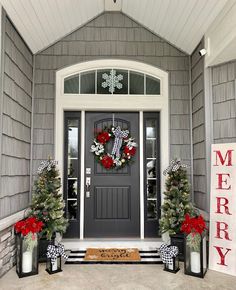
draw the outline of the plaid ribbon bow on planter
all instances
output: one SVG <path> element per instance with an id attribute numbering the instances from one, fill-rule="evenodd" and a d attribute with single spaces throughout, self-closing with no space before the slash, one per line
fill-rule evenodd
<path id="1" fill-rule="evenodd" d="M 182 168 L 186 168 L 189 166 L 180 162 L 182 161 L 179 159 L 174 159 L 176 160 L 171 160 L 169 165 L 163 172 L 164 175 L 167 175 L 168 173 L 177 171 L 178 169 L 182 167 Z"/>
<path id="2" fill-rule="evenodd" d="M 159 249 L 161 254 L 162 262 L 165 264 L 169 264 L 167 265 L 173 264 L 173 258 L 174 258 L 178 255 L 179 251 L 177 246 L 169 246 L 166 244 L 162 244 Z"/>
<path id="3" fill-rule="evenodd" d="M 65 254 L 65 250 L 63 245 L 61 244 L 57 244 L 59 245 L 48 245 L 47 250 L 47 258 L 51 259 L 52 264 L 54 264 L 57 258 L 57 257 L 61 256 L 66 259 L 69 257 Z"/>

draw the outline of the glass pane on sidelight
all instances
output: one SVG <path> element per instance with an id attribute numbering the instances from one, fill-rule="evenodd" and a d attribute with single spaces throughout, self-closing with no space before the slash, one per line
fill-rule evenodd
<path id="1" fill-rule="evenodd" d="M 75 75 L 77 76 L 73 76 L 65 79 L 64 84 L 64 93 L 67 94 L 78 94 L 79 92 L 79 75 Z"/>
<path id="2" fill-rule="evenodd" d="M 68 120 L 68 157 L 71 158 L 77 158 L 78 156 L 78 120 Z"/>
<path id="3" fill-rule="evenodd" d="M 67 218 L 71 220 L 73 220 L 77 218 L 77 209 L 78 203 L 77 205 L 77 200 L 68 200 L 67 203 L 68 207 L 67 214 Z"/>
<path id="4" fill-rule="evenodd" d="M 146 162 L 147 178 L 156 178 L 156 160 L 154 159 L 150 160 L 147 160 Z"/>
<path id="5" fill-rule="evenodd" d="M 68 179 L 68 198 L 77 198 L 77 180 L 75 179 Z"/>
<path id="6" fill-rule="evenodd" d="M 113 69 L 114 77 L 114 90 L 113 94 L 128 94 L 128 71 L 124 70 L 117 70 Z"/>
<path id="7" fill-rule="evenodd" d="M 143 95 L 144 93 L 144 74 L 134 72 L 130 71 L 130 94 L 138 94 Z"/>
<path id="8" fill-rule="evenodd" d="M 77 178 L 78 174 L 78 159 L 69 159 L 68 162 L 68 178 Z"/>
<path id="9" fill-rule="evenodd" d="M 149 139 L 151 140 L 146 140 L 146 157 L 149 158 L 155 158 L 156 156 L 156 140 L 154 139 Z"/>
<path id="10" fill-rule="evenodd" d="M 95 71 L 91 72 L 89 72 L 81 73 L 81 78 L 80 80 L 81 84 L 80 93 L 83 94 L 95 94 Z"/>
<path id="11" fill-rule="evenodd" d="M 146 138 L 156 138 L 157 125 L 157 121 L 154 119 L 147 119 L 146 122 Z"/>
<path id="12" fill-rule="evenodd" d="M 147 203 L 147 218 L 150 219 L 156 219 L 157 217 L 157 204 L 156 200 L 148 200 Z"/>
<path id="13" fill-rule="evenodd" d="M 159 95 L 160 93 L 160 80 L 157 79 L 150 76 L 147 76 L 146 74 L 146 94 L 149 95 Z"/>
<path id="14" fill-rule="evenodd" d="M 155 198 L 157 197 L 156 186 L 156 180 L 147 180 L 147 197 L 150 198 Z"/>
<path id="15" fill-rule="evenodd" d="M 109 81 L 109 77 L 112 71 L 112 69 L 108 69 L 110 70 L 98 70 L 97 73 L 97 93 L 100 94 L 111 94 L 111 91 Z M 109 90 L 110 88 L 110 92 Z"/>

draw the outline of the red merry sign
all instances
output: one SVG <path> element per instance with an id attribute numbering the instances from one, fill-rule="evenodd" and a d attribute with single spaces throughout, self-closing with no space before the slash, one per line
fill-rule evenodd
<path id="1" fill-rule="evenodd" d="M 231 143 L 229 144 L 212 144 L 211 163 L 211 188 L 210 211 L 210 236 L 209 249 L 210 253 L 209 260 L 209 268 L 215 270 L 233 275 L 236 275 L 236 196 L 235 198 L 236 190 L 236 143 Z"/>

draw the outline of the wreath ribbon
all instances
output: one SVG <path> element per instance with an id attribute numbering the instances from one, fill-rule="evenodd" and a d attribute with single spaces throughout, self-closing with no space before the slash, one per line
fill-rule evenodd
<path id="1" fill-rule="evenodd" d="M 127 130 L 121 130 L 121 128 L 119 126 L 114 129 L 113 128 L 113 133 L 115 137 L 114 143 L 112 151 L 112 155 L 114 155 L 117 157 L 115 158 L 120 158 L 120 149 L 122 145 L 122 141 L 123 139 L 128 137 L 129 133 L 129 131 Z"/>

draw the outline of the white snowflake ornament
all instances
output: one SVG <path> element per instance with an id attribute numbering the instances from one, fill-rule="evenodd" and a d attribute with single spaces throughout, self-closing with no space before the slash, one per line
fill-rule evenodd
<path id="1" fill-rule="evenodd" d="M 122 80 L 123 80 L 123 76 L 120 74 L 116 75 L 116 70 L 111 70 L 109 75 L 106 73 L 102 74 L 102 78 L 106 81 L 102 82 L 102 87 L 105 88 L 109 87 L 109 92 L 114 94 L 115 88 L 120 89 L 123 87 L 122 83 L 119 82 Z"/>

